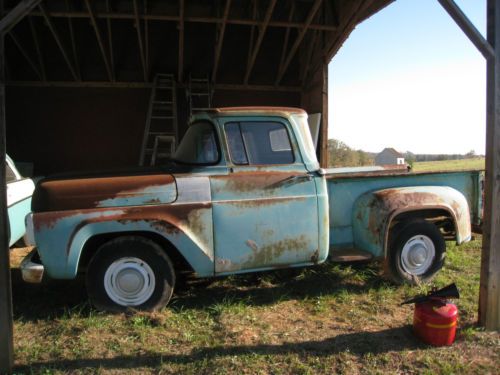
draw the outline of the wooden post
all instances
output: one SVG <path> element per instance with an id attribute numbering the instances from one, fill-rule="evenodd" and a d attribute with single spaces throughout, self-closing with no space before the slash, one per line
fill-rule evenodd
<path id="1" fill-rule="evenodd" d="M 488 0 L 487 11 L 487 37 L 489 44 L 493 47 L 495 58 L 489 58 L 487 64 L 487 116 L 486 139 L 486 169 L 485 192 L 485 202 L 483 232 L 483 241 L 481 265 L 480 295 L 479 306 L 479 323 L 488 330 L 500 330 L 500 0 Z"/>
<path id="2" fill-rule="evenodd" d="M 329 156 L 328 153 L 328 63 L 326 58 L 323 63 L 322 72 L 322 80 L 321 97 L 322 103 L 320 135 L 320 166 L 327 169 Z"/>
<path id="3" fill-rule="evenodd" d="M 6 142 L 5 119 L 5 73 L 4 65 L 5 61 L 4 48 L 4 34 L 0 32 L 0 328 L 0 374 L 11 373 L 13 364 L 13 323 L 12 300 L 9 249 L 9 242 L 8 223 L 6 193 Z"/>

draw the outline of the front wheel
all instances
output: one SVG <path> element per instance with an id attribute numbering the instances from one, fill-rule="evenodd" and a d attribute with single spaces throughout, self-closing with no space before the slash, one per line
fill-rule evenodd
<path id="1" fill-rule="evenodd" d="M 403 223 L 393 234 L 388 252 L 387 265 L 388 276 L 395 282 L 399 284 L 406 283 L 415 285 L 421 282 L 429 281 L 442 267 L 444 263 L 444 257 L 446 245 L 443 237 L 439 230 L 434 224 L 422 220 Z"/>
<path id="2" fill-rule="evenodd" d="M 114 239 L 101 246 L 91 260 L 88 267 L 86 280 L 89 299 L 97 309 L 111 311 L 123 311 L 129 308 L 151 311 L 164 307 L 169 301 L 172 295 L 175 282 L 175 275 L 172 263 L 159 245 L 147 238 L 127 236 Z"/>

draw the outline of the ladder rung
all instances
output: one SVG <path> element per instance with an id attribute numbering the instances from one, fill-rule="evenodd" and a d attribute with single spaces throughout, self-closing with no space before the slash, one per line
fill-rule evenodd
<path id="1" fill-rule="evenodd" d="M 151 119 L 174 119 L 174 117 L 172 116 L 151 116 Z"/>
<path id="2" fill-rule="evenodd" d="M 171 101 L 153 101 L 153 104 L 173 104 L 173 102 Z"/>
<path id="3" fill-rule="evenodd" d="M 167 135 L 165 136 L 169 135 L 173 136 L 176 135 L 172 132 L 157 132 L 159 131 L 155 132 L 154 131 L 152 132 L 147 133 L 150 135 Z"/>

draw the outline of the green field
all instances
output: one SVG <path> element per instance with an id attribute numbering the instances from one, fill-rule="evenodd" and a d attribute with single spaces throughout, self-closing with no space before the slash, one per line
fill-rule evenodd
<path id="1" fill-rule="evenodd" d="M 415 162 L 413 165 L 413 171 L 439 171 L 458 170 L 481 169 L 485 168 L 485 158 L 469 158 L 471 159 L 453 160 L 436 161 L 428 162 Z"/>
<path id="2" fill-rule="evenodd" d="M 435 348 L 420 343 L 411 333 L 412 306 L 399 306 L 404 299 L 426 291 L 428 287 L 395 286 L 381 278 L 379 267 L 373 264 L 343 265 L 327 263 L 317 267 L 299 270 L 288 270 L 221 279 L 208 286 L 181 285 L 170 306 L 157 313 L 135 313 L 114 315 L 99 312 L 88 306 L 82 280 L 47 283 L 37 286 L 20 283 L 18 270 L 14 270 L 14 295 L 15 373 L 54 374 L 114 374 L 121 373 L 144 374 L 365 374 L 495 374 L 500 366 L 500 333 L 485 332 L 476 327 L 480 258 L 480 239 L 459 248 L 448 243 L 447 264 L 433 284 L 440 287 L 456 281 L 463 298 L 457 301 L 460 313 L 457 341 L 451 347 Z"/>

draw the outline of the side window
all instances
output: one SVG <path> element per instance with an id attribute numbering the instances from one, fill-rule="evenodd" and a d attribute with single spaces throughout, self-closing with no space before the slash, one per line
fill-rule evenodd
<path id="1" fill-rule="evenodd" d="M 242 122 L 240 123 L 229 123 L 225 125 L 226 135 L 232 162 L 239 165 L 251 164 L 289 164 L 294 162 L 294 157 L 286 128 L 283 124 L 275 122 Z"/>
<path id="2" fill-rule="evenodd" d="M 6 181 L 7 183 L 12 182 L 17 180 L 16 176 L 14 172 L 9 165 L 9 164 L 6 163 Z"/>

